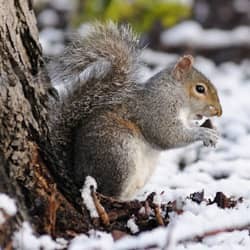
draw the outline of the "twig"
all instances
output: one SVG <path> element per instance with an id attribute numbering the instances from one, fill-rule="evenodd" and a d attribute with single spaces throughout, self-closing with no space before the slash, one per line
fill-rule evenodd
<path id="1" fill-rule="evenodd" d="M 106 226 L 110 225 L 110 221 L 109 216 L 104 208 L 101 204 L 94 190 L 92 188 L 91 193 L 92 197 L 98 214 L 104 226 Z"/>
<path id="2" fill-rule="evenodd" d="M 5 222 L 4 220 L 3 224 L 0 224 L 0 232 L 3 231 L 4 227 L 5 224 L 10 217 L 7 213 L 3 208 L 0 208 L 0 213 L 4 218 Z"/>
<path id="3" fill-rule="evenodd" d="M 156 218 L 158 225 L 163 226 L 165 225 L 162 217 L 160 211 L 161 210 L 158 204 L 154 204 L 154 210 Z"/>
<path id="4" fill-rule="evenodd" d="M 51 185 L 51 193 L 52 191 L 50 198 L 49 196 L 48 205 L 48 223 L 47 228 L 49 233 L 53 236 L 55 236 L 56 217 L 57 211 L 60 205 L 60 199 L 57 199 L 56 190 L 56 185 L 55 184 Z"/>
<path id="5" fill-rule="evenodd" d="M 246 224 L 248 225 L 243 226 L 227 228 L 218 229 L 214 230 L 208 231 L 200 235 L 198 235 L 188 238 L 188 237 L 178 241 L 179 244 L 182 244 L 190 242 L 200 241 L 204 239 L 206 237 L 218 235 L 218 234 L 223 233 L 237 231 L 249 230 L 250 226 L 250 224 Z"/>
<path id="6" fill-rule="evenodd" d="M 237 231 L 249 230 L 250 226 L 250 224 L 247 224 L 247 225 L 240 227 L 225 228 L 214 230 L 208 231 L 200 235 L 196 235 L 194 236 L 181 239 L 174 243 L 177 244 L 185 244 L 193 242 L 199 242 L 203 240 L 205 238 L 210 236 L 214 236 L 219 234 L 222 233 Z M 173 226 L 170 228 L 169 228 L 165 245 L 163 246 L 162 250 L 170 250 L 171 242 L 171 237 L 173 233 Z"/>

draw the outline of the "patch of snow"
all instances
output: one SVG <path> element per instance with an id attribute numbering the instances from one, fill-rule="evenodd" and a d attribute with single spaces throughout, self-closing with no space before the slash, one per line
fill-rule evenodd
<path id="1" fill-rule="evenodd" d="M 152 65 L 156 66 L 156 64 L 159 68 L 163 68 L 162 69 L 170 64 L 174 63 L 177 61 L 178 57 L 177 55 L 160 52 L 157 52 L 150 49 L 144 49 L 142 54 L 141 57 L 142 61 L 148 65 Z M 151 75 L 155 73 L 152 70 Z"/>
<path id="2" fill-rule="evenodd" d="M 158 246 L 154 249 L 161 249 L 167 242 L 169 238 L 171 242 L 168 242 L 172 248 L 168 249 L 182 249 L 183 245 L 178 243 L 179 242 L 189 239 L 190 240 L 196 236 L 200 236 L 207 232 L 216 231 L 222 229 L 240 228 L 249 224 L 250 222 L 250 209 L 241 204 L 236 209 L 226 209 L 224 210 L 214 205 L 207 206 L 203 203 L 199 205 L 187 199 L 183 208 L 184 210 L 183 214 L 177 216 L 171 215 L 171 224 L 166 228 L 158 228 L 149 232 L 145 232 L 135 237 L 129 236 L 123 238 L 115 243 L 113 249 L 126 249 L 141 248 L 153 245 Z M 247 230 L 239 231 L 237 230 L 230 233 L 225 233 L 208 237 L 210 238 L 204 238 L 203 243 L 198 246 L 202 246 L 206 249 L 217 246 L 217 244 L 221 246 L 223 250 L 227 249 L 232 243 L 236 244 L 240 243 L 246 250 L 250 243 L 250 239 L 247 235 Z M 171 236 L 168 238 L 168 233 Z M 232 234 L 232 239 L 229 235 Z M 189 244 L 193 246 L 193 243 Z M 188 245 L 189 243 L 184 244 Z"/>
<path id="3" fill-rule="evenodd" d="M 90 215 L 92 218 L 96 218 L 99 217 L 97 210 L 92 197 L 91 194 L 91 188 L 92 186 L 95 192 L 97 188 L 97 184 L 94 178 L 90 176 L 87 176 L 85 180 L 85 182 L 81 191 L 81 196 L 83 200 L 84 203 L 89 211 Z"/>
<path id="4" fill-rule="evenodd" d="M 4 223 L 5 221 L 5 217 L 1 210 L 8 215 L 11 216 L 15 215 L 17 211 L 16 205 L 14 200 L 12 199 L 7 195 L 3 193 L 0 193 L 0 225 Z"/>
<path id="5" fill-rule="evenodd" d="M 81 248 L 83 250 L 87 249 L 86 247 L 85 249 L 85 245 L 87 248 L 88 246 L 87 242 L 90 241 L 90 240 L 87 235 L 82 234 L 77 236 L 76 236 L 71 242 L 69 246 L 69 250 L 79 250 Z"/>
<path id="6" fill-rule="evenodd" d="M 156 205 L 161 206 L 162 200 L 161 194 L 155 194 L 153 198 L 153 203 Z"/>
<path id="7" fill-rule="evenodd" d="M 59 17 L 57 13 L 53 10 L 49 9 L 46 9 L 39 13 L 39 16 L 38 14 L 37 19 L 40 25 L 45 26 L 51 26 L 49 27 L 57 26 L 59 23 Z"/>
<path id="8" fill-rule="evenodd" d="M 134 217 L 130 218 L 127 222 L 127 226 L 130 230 L 132 234 L 135 234 L 139 232 L 139 229 L 135 221 L 135 218 Z"/>
<path id="9" fill-rule="evenodd" d="M 49 1 L 50 3 L 56 10 L 61 11 L 69 12 L 75 9 L 77 5 L 77 1 L 75 0 L 67 1 L 69 0 L 52 0 L 54 1 Z"/>
<path id="10" fill-rule="evenodd" d="M 161 227 L 160 227 L 148 232 L 142 233 L 137 236 L 127 236 L 116 242 L 113 248 L 115 250 L 137 249 L 142 249 L 147 246 L 150 246 L 155 245 L 159 247 L 154 249 L 160 249 L 165 245 L 167 238 L 167 233 L 168 229 Z"/>
<path id="11" fill-rule="evenodd" d="M 250 208 L 245 206 L 241 204 L 236 208 L 232 209 L 221 209 L 215 204 L 207 206 L 200 206 L 198 214 L 196 209 L 195 215 L 191 210 L 187 210 L 184 205 L 184 213 L 176 217 L 175 224 L 173 231 L 171 240 L 176 242 L 198 236 L 205 234 L 207 232 L 216 231 L 222 229 L 226 229 L 241 228 L 250 224 Z M 192 225 L 192 227 L 189 226 Z"/>
<path id="12" fill-rule="evenodd" d="M 222 48 L 237 45 L 250 45 L 250 27 L 246 26 L 241 26 L 234 29 L 230 31 L 215 29 L 203 29 L 200 24 L 194 21 L 186 21 L 179 24 L 168 30 L 164 31 L 161 35 L 161 42 L 167 46 L 174 46 L 172 47 L 181 46 L 187 46 L 199 48 Z"/>
<path id="13" fill-rule="evenodd" d="M 71 242 L 68 249 L 71 250 L 93 250 L 91 249 L 109 250 L 114 249 L 114 242 L 112 237 L 110 234 L 103 232 L 95 231 L 93 230 L 89 232 L 90 236 L 88 237 L 85 235 L 79 235 L 74 238 Z"/>
<path id="14" fill-rule="evenodd" d="M 50 27 L 48 27 L 44 29 L 39 33 L 39 39 L 43 49 L 43 53 L 50 56 L 55 55 L 61 54 L 64 48 L 64 34 L 61 30 Z"/>
<path id="15" fill-rule="evenodd" d="M 15 249 L 30 250 L 41 250 L 39 249 L 50 250 L 63 249 L 65 246 L 53 241 L 51 237 L 47 235 L 43 235 L 39 237 L 35 236 L 31 227 L 27 222 L 24 222 L 19 230 L 20 231 L 15 232 L 13 236 L 13 248 Z"/>

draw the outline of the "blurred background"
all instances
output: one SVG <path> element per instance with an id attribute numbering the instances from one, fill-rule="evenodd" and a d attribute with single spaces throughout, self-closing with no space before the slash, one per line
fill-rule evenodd
<path id="1" fill-rule="evenodd" d="M 35 11 L 37 15 L 41 41 L 45 55 L 50 55 L 59 54 L 69 39 L 72 30 L 78 30 L 83 33 L 87 23 L 93 20 L 106 20 L 111 19 L 121 23 L 130 23 L 137 32 L 141 34 L 141 38 L 142 44 L 154 50 L 164 52 L 182 54 L 187 53 L 204 56 L 219 64 L 226 61 L 231 61 L 239 63 L 246 58 L 250 58 L 250 0 L 139 0 L 34 0 Z"/>

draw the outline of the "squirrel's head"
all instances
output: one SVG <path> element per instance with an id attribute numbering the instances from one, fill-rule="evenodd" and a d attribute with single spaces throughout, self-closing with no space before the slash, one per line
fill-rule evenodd
<path id="1" fill-rule="evenodd" d="M 208 117 L 215 116 L 222 116 L 222 109 L 218 95 L 215 86 L 201 73 L 193 67 L 193 57 L 189 55 L 181 57 L 174 67 L 172 71 L 172 77 L 180 83 L 184 85 L 186 92 L 189 105 L 190 119 L 200 119 L 204 116 Z"/>

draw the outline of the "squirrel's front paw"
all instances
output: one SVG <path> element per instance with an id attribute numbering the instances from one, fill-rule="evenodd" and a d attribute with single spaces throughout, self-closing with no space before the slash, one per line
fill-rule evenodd
<path id="1" fill-rule="evenodd" d="M 215 147 L 216 144 L 218 140 L 219 136 L 219 134 L 217 130 L 203 127 L 200 127 L 199 130 L 198 134 L 199 140 L 202 140 L 205 147 L 206 146 L 211 146 Z"/>

